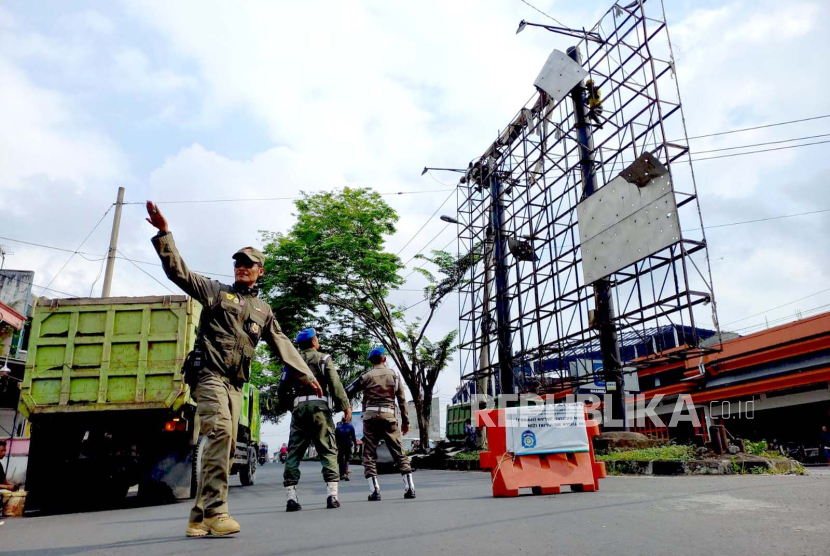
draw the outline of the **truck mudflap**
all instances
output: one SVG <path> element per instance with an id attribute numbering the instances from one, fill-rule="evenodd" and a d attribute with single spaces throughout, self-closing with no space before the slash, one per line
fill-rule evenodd
<path id="1" fill-rule="evenodd" d="M 147 474 L 139 485 L 139 492 L 141 496 L 146 496 L 156 499 L 183 499 L 190 498 L 192 493 L 191 484 L 193 473 L 193 450 L 189 445 L 185 445 L 180 448 L 167 453 L 154 463 Z"/>

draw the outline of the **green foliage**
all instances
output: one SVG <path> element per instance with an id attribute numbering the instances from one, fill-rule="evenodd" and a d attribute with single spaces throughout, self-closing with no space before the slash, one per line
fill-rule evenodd
<path id="1" fill-rule="evenodd" d="M 695 459 L 696 453 L 694 446 L 680 445 L 669 445 L 669 446 L 624 450 L 613 450 L 606 454 L 596 456 L 597 461 L 689 461 Z"/>
<path id="2" fill-rule="evenodd" d="M 430 307 L 427 316 L 407 325 L 403 308 L 393 306 L 386 301 L 390 293 L 405 282 L 400 273 L 405 267 L 397 256 L 384 251 L 385 239 L 395 232 L 398 216 L 379 194 L 367 188 L 346 188 L 341 191 L 307 194 L 295 202 L 297 222 L 287 234 L 262 232 L 266 273 L 260 285 L 286 334 L 292 335 L 302 328 L 314 326 L 321 337 L 322 350 L 333 353 L 345 383 L 370 366 L 365 357 L 372 345 L 384 344 L 390 359 L 399 370 L 415 402 L 423 442 L 427 436 L 430 403 L 437 375 L 447 365 L 454 350 L 455 331 L 434 343 L 425 338 L 425 332 L 436 310 L 446 296 L 462 283 L 465 273 L 477 259 L 473 254 L 459 259 L 445 252 L 434 252 L 432 258 L 419 257 L 436 265 L 441 278 L 436 278 L 426 269 L 417 269 L 430 283 L 423 293 Z"/>
<path id="3" fill-rule="evenodd" d="M 480 451 L 476 450 L 476 451 L 461 452 L 457 453 L 450 457 L 450 459 L 457 460 L 479 460 Z"/>
<path id="4" fill-rule="evenodd" d="M 756 442 L 748 441 L 744 441 L 745 449 L 746 453 L 750 455 L 755 455 L 762 456 L 767 451 L 768 443 L 764 440 Z"/>
<path id="5" fill-rule="evenodd" d="M 277 403 L 277 391 L 279 383 L 282 365 L 270 357 L 268 349 L 264 344 L 260 344 L 257 349 L 257 354 L 251 364 L 250 383 L 260 391 L 260 410 L 262 419 L 267 422 L 278 423 L 281 417 L 276 413 Z"/>

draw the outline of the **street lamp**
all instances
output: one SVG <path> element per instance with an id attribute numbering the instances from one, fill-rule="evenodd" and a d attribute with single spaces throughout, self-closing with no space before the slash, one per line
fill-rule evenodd
<path id="1" fill-rule="evenodd" d="M 446 215 L 441 215 L 439 220 L 452 224 L 460 224 L 460 223 L 456 218 Z"/>

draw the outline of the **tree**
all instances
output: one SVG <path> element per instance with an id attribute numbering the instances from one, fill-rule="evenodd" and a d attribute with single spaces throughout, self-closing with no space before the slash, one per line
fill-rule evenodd
<path id="1" fill-rule="evenodd" d="M 295 202 L 297 222 L 287 234 L 263 233 L 266 272 L 263 289 L 280 322 L 287 330 L 317 323 L 331 335 L 336 337 L 343 354 L 356 369 L 366 364 L 367 340 L 374 340 L 386 348 L 388 356 L 400 372 L 414 402 L 422 446 L 427 446 L 431 404 L 435 383 L 439 374 L 447 365 L 454 350 L 455 330 L 436 342 L 426 339 L 426 332 L 443 300 L 461 284 L 475 257 L 470 255 L 458 259 L 446 252 L 433 252 L 433 257 L 419 256 L 421 260 L 435 264 L 442 277 L 438 278 L 424 268 L 415 269 L 427 278 L 429 284 L 424 290 L 424 300 L 430 308 L 424 318 L 407 323 L 404 309 L 388 302 L 389 293 L 405 283 L 400 273 L 405 267 L 398 256 L 384 251 L 385 240 L 395 232 L 398 216 L 379 194 L 367 188 L 347 188 L 341 191 L 305 195 Z"/>

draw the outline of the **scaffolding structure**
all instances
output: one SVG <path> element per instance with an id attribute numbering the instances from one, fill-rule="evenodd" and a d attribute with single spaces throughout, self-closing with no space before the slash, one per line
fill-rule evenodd
<path id="1" fill-rule="evenodd" d="M 701 342 L 719 331 L 704 228 L 700 211 L 665 13 L 660 3 L 638 1 L 624 7 L 616 3 L 590 31 L 571 30 L 570 35 L 579 37 L 576 59 L 601 93 L 601 110 L 591 107 L 591 136 L 581 138 L 574 101 L 589 103 L 582 82 L 578 94 L 555 99 L 539 89 L 480 158 L 471 162 L 458 193 L 459 253 L 478 253 L 480 257 L 460 291 L 459 346 L 462 379 L 482 382 L 509 367 L 520 392 L 548 392 L 595 379 L 590 376 L 573 376 L 573 361 L 595 359 L 599 341 L 596 316 L 595 280 L 587 279 L 583 271 L 584 248 L 581 244 L 576 207 L 586 198 L 585 165 L 591 165 L 599 190 L 650 154 L 665 167 L 674 196 L 679 227 L 670 245 L 606 276 L 614 309 L 611 321 L 618 337 L 643 347 L 621 352 L 626 371 L 673 360 L 696 357 L 711 349 Z M 495 395 L 506 388 L 488 380 L 488 393 Z M 560 28 L 548 29 L 563 34 Z"/>

